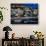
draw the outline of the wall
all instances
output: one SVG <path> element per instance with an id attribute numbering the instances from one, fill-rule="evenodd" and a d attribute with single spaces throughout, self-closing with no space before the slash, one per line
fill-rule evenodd
<path id="1" fill-rule="evenodd" d="M 21 36 L 25 37 L 29 37 L 32 33 L 33 35 L 33 30 L 36 31 L 41 31 L 45 36 L 46 37 L 46 11 L 45 7 L 46 9 L 45 5 L 46 1 L 42 0 L 0 0 L 0 6 L 2 6 L 3 8 L 3 6 L 7 8 L 8 10 L 8 11 L 3 9 L 3 11 L 2 9 L 3 13 L 4 19 L 2 23 L 0 23 L 0 42 L 0 46 L 2 46 L 1 43 L 2 45 L 2 40 L 1 39 L 5 37 L 4 36 L 3 27 L 9 25 L 12 29 L 13 31 L 10 32 L 10 37 L 12 33 L 15 32 L 16 33 L 16 37 L 23 37 Z M 39 3 L 39 24 L 37 25 L 14 25 L 10 24 L 10 4 L 13 3 Z M 45 39 L 45 46 L 46 44 L 46 38 Z"/>

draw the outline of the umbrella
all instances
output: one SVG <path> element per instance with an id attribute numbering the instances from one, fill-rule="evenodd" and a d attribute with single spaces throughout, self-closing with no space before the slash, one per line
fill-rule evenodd
<path id="1" fill-rule="evenodd" d="M 12 31 L 12 29 L 8 26 L 7 26 L 3 28 L 3 31 Z"/>

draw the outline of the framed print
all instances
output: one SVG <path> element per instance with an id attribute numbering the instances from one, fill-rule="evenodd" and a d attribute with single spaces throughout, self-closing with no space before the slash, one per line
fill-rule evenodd
<path id="1" fill-rule="evenodd" d="M 20 4 L 22 3 L 18 4 L 13 3 L 15 4 L 13 4 L 12 2 L 11 7 L 11 24 L 38 24 L 38 4 L 37 3 L 33 3 L 27 4 L 28 3 Z"/>

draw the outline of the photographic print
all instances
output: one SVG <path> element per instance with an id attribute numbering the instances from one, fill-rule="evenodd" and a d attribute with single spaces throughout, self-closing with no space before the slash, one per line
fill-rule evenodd
<path id="1" fill-rule="evenodd" d="M 11 4 L 11 24 L 38 24 L 38 4 L 36 3 L 32 3 L 28 4 Z"/>

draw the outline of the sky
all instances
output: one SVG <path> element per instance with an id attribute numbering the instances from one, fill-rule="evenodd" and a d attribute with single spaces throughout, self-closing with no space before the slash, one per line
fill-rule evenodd
<path id="1" fill-rule="evenodd" d="M 28 3 L 26 4 L 12 4 L 15 6 L 17 5 L 20 6 L 22 5 L 23 6 L 31 8 L 30 7 L 33 9 L 38 9 L 38 4 L 37 3 L 33 4 L 35 3 L 29 3 L 31 4 Z"/>

